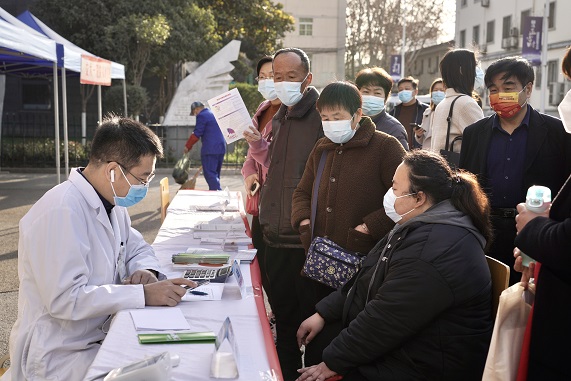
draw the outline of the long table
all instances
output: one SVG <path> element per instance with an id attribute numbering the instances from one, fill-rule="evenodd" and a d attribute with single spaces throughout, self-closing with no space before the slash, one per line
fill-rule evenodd
<path id="1" fill-rule="evenodd" d="M 272 335 L 265 310 L 259 267 L 255 259 L 250 265 L 244 264 L 240 265 L 246 285 L 252 287 L 254 295 L 241 299 L 238 285 L 226 285 L 221 301 L 202 301 L 182 302 L 178 305 L 190 325 L 192 331 L 211 331 L 218 333 L 226 317 L 230 317 L 238 346 L 238 358 L 239 380 L 283 380 Z M 135 328 L 128 309 L 115 314 L 108 334 L 85 378 L 90 379 L 97 375 L 166 351 L 180 356 L 180 365 L 172 369 L 172 380 L 210 380 L 210 369 L 211 357 L 215 349 L 214 344 L 139 344 Z M 197 212 L 193 206 L 206 202 L 208 197 L 221 196 L 224 192 L 180 190 L 171 202 L 165 219 L 152 246 L 160 262 L 162 271 L 169 278 L 181 277 L 182 271 L 173 269 L 171 258 L 173 253 L 183 252 L 189 247 L 200 247 L 200 241 L 193 238 L 192 228 L 197 221 L 205 221 L 220 217 L 221 212 Z M 230 198 L 238 202 L 240 216 L 245 225 L 246 231 L 250 235 L 249 225 L 245 216 L 240 192 L 232 192 Z M 149 308 L 170 308 L 168 307 L 145 307 Z"/>

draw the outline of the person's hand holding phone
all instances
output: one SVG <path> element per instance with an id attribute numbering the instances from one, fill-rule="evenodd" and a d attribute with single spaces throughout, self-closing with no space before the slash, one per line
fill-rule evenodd
<path id="1" fill-rule="evenodd" d="M 253 196 L 252 189 L 254 183 L 258 183 L 259 185 L 259 180 L 257 172 L 248 176 L 244 179 L 245 183 L 245 188 L 247 196 L 249 197 Z"/>

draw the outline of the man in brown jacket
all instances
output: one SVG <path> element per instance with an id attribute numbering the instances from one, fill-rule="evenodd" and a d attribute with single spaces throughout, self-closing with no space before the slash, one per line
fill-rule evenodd
<path id="1" fill-rule="evenodd" d="M 274 81 L 277 94 L 282 102 L 282 106 L 273 118 L 272 127 L 273 138 L 267 152 L 265 163 L 268 167 L 268 173 L 262 189 L 259 219 L 267 245 L 266 252 L 266 267 L 260 270 L 266 272 L 270 285 L 268 292 L 271 296 L 272 308 L 276 318 L 277 340 L 277 350 L 285 380 L 295 380 L 298 376 L 297 369 L 301 368 L 301 359 L 296 340 L 296 333 L 301 322 L 315 312 L 315 303 L 319 297 L 312 295 L 312 281 L 300 275 L 305 259 L 305 251 L 301 243 L 299 233 L 291 225 L 291 215 L 292 195 L 302 177 L 309 155 L 315 144 L 323 135 L 320 115 L 314 106 L 319 95 L 315 87 L 309 87 L 312 79 L 309 60 L 305 52 L 296 48 L 285 48 L 275 53 L 273 64 Z M 259 142 L 250 145 L 252 155 L 262 156 Z"/>

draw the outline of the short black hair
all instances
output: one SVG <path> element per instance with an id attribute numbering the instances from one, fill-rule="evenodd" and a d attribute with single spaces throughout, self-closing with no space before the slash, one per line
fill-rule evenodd
<path id="1" fill-rule="evenodd" d="M 401 85 L 402 83 L 407 82 L 411 82 L 413 89 L 417 89 L 419 82 L 420 81 L 411 76 L 409 76 L 400 79 L 397 84 L 397 87 Z"/>
<path id="2" fill-rule="evenodd" d="M 309 58 L 306 53 L 302 50 L 298 48 L 283 48 L 279 50 L 273 55 L 273 57 L 274 61 L 278 55 L 286 53 L 293 53 L 299 56 L 306 73 L 310 73 L 310 62 Z"/>
<path id="3" fill-rule="evenodd" d="M 352 83 L 345 81 L 338 81 L 329 84 L 324 88 L 319 97 L 316 104 L 316 108 L 320 112 L 325 109 L 331 109 L 340 108 L 346 110 L 352 115 L 356 113 L 358 109 L 362 107 L 362 97 L 358 88 Z"/>
<path id="4" fill-rule="evenodd" d="M 389 97 L 393 84 L 392 77 L 383 69 L 379 67 L 372 67 L 363 69 L 358 72 L 355 79 L 355 83 L 359 91 L 362 87 L 371 86 L 379 86 L 383 88 L 385 95 L 385 100 Z"/>
<path id="5" fill-rule="evenodd" d="M 453 88 L 456 92 L 472 96 L 471 95 L 473 90 L 476 73 L 476 66 L 477 64 L 475 54 L 473 51 L 466 49 L 452 49 L 447 52 L 441 60 L 439 64 L 442 79 L 447 88 Z"/>
<path id="6" fill-rule="evenodd" d="M 505 73 L 501 79 L 504 80 L 510 77 L 515 76 L 523 88 L 529 83 L 533 83 L 535 78 L 533 67 L 528 60 L 520 56 L 513 56 L 511 57 L 505 57 L 495 61 L 487 68 L 484 79 L 486 87 L 492 86 L 492 78 L 501 73 Z"/>
<path id="7" fill-rule="evenodd" d="M 257 66 L 257 75 L 259 76 L 261 68 L 264 64 L 273 62 L 273 58 L 270 56 L 264 56 L 258 61 Z"/>
<path id="8" fill-rule="evenodd" d="M 97 166 L 112 161 L 120 163 L 128 170 L 140 164 L 141 158 L 149 155 L 153 155 L 159 158 L 163 157 L 163 148 L 160 140 L 154 132 L 144 125 L 132 119 L 112 115 L 106 117 L 96 130 L 91 145 L 90 159 L 89 163 Z"/>

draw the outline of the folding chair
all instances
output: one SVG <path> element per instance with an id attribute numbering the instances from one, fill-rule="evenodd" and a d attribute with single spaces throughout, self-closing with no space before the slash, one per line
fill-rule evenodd
<path id="1" fill-rule="evenodd" d="M 510 268 L 506 264 L 491 257 L 485 256 L 487 261 L 491 275 L 492 283 L 492 315 L 494 319 L 496 315 L 499 303 L 499 299 L 502 292 L 508 287 L 510 272 Z"/>
<path id="2" fill-rule="evenodd" d="M 168 177 L 164 177 L 160 182 L 160 187 L 161 209 L 161 223 L 164 222 L 165 216 L 166 218 L 167 209 L 170 204 L 170 200 L 169 187 Z"/>

